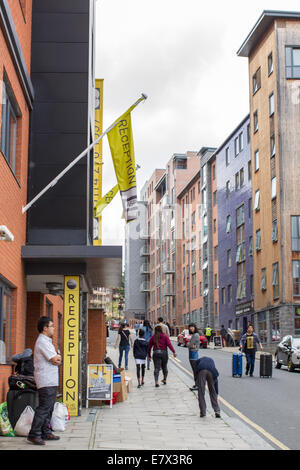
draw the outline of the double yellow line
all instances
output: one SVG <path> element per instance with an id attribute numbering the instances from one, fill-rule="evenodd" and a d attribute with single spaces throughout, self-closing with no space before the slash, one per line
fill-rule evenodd
<path id="1" fill-rule="evenodd" d="M 241 419 L 250 426 L 260 433 L 271 442 L 275 445 L 282 450 L 290 450 L 290 449 L 261 427 L 252 421 L 228 402 L 220 396 L 218 396 L 218 400 L 233 412 Z M 171 361 L 178 367 L 193 378 L 194 378 L 193 374 L 188 370 L 179 364 L 180 361 L 176 358 L 170 357 Z"/>

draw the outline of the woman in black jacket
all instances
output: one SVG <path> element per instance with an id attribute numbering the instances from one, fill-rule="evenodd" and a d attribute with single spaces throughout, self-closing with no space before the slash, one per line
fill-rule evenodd
<path id="1" fill-rule="evenodd" d="M 133 349 L 133 353 L 136 363 L 137 374 L 138 384 L 138 388 L 140 388 L 143 384 L 144 386 L 145 367 L 147 354 L 148 350 L 148 342 L 144 339 L 145 332 L 142 328 L 139 331 L 139 336 L 134 342 Z M 141 374 L 142 376 L 142 383 L 141 380 Z M 142 370 L 142 375 L 141 373 Z"/>

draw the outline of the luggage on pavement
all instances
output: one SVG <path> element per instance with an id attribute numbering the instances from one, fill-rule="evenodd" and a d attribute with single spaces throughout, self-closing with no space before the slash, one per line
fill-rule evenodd
<path id="1" fill-rule="evenodd" d="M 269 354 L 265 353 L 260 355 L 260 377 L 272 377 L 272 354 Z"/>
<path id="2" fill-rule="evenodd" d="M 25 410 L 26 406 L 29 406 L 35 411 L 38 405 L 38 391 L 34 390 L 28 388 L 23 390 L 9 390 L 7 394 L 7 399 L 8 417 L 12 427 L 14 428 L 23 411 Z"/>
<path id="3" fill-rule="evenodd" d="M 11 375 L 8 379 L 9 389 L 12 390 L 20 390 L 29 389 L 36 390 L 36 384 L 34 376 L 24 375 Z"/>
<path id="4" fill-rule="evenodd" d="M 235 377 L 240 377 L 242 376 L 243 362 L 243 355 L 240 353 L 234 353 L 232 357 L 232 376 Z"/>
<path id="5" fill-rule="evenodd" d="M 34 369 L 33 354 L 31 349 L 27 348 L 20 354 L 16 354 L 12 357 L 12 361 L 16 363 L 17 364 L 15 367 L 15 372 L 21 375 L 28 376 L 33 376 L 34 374 Z"/>

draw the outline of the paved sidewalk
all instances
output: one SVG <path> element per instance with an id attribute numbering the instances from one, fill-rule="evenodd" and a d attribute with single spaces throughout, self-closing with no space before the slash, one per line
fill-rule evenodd
<path id="1" fill-rule="evenodd" d="M 158 388 L 154 388 L 153 363 L 150 371 L 146 371 L 145 384 L 142 388 L 138 389 L 135 374 L 135 362 L 131 351 L 129 357 L 129 370 L 125 373 L 131 376 L 133 381 L 133 388 L 125 402 L 113 405 L 112 409 L 106 405 L 82 410 L 82 415 L 71 419 L 64 433 L 55 433 L 62 438 L 55 442 L 47 442 L 45 446 L 35 446 L 27 442 L 25 437 L 18 437 L 12 438 L 0 437 L 0 450 L 112 450 L 210 450 L 250 450 L 256 448 L 242 431 L 240 434 L 222 419 L 216 419 L 211 409 L 207 395 L 208 412 L 206 418 L 200 418 L 197 397 L 180 378 L 173 366 L 169 368 L 168 382 L 166 386 L 162 385 Z M 108 344 L 107 353 L 116 364 L 118 360 L 118 352 Z M 271 449 L 266 443 L 262 442 L 261 449 Z"/>

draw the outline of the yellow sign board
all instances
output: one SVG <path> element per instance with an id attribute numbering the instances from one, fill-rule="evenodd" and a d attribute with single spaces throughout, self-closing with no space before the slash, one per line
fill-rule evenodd
<path id="1" fill-rule="evenodd" d="M 63 368 L 63 401 L 67 406 L 71 416 L 78 416 L 79 392 L 79 338 L 80 300 L 79 296 L 80 290 L 80 276 L 65 276 L 64 291 L 64 345 Z"/>
<path id="2" fill-rule="evenodd" d="M 93 201 L 94 207 L 102 197 L 102 175 L 103 155 L 103 151 L 102 140 L 100 140 L 98 144 L 94 148 L 94 172 L 93 195 Z M 94 139 L 96 140 L 102 134 L 103 130 L 103 79 L 97 79 L 95 82 L 95 128 Z M 97 246 L 102 245 L 102 217 L 100 214 L 98 217 L 94 217 L 94 228 L 93 245 Z"/>
<path id="3" fill-rule="evenodd" d="M 87 408 L 88 406 L 88 400 L 99 400 L 112 401 L 113 391 L 113 366 L 106 364 L 89 364 L 88 367 L 87 397 Z"/>

